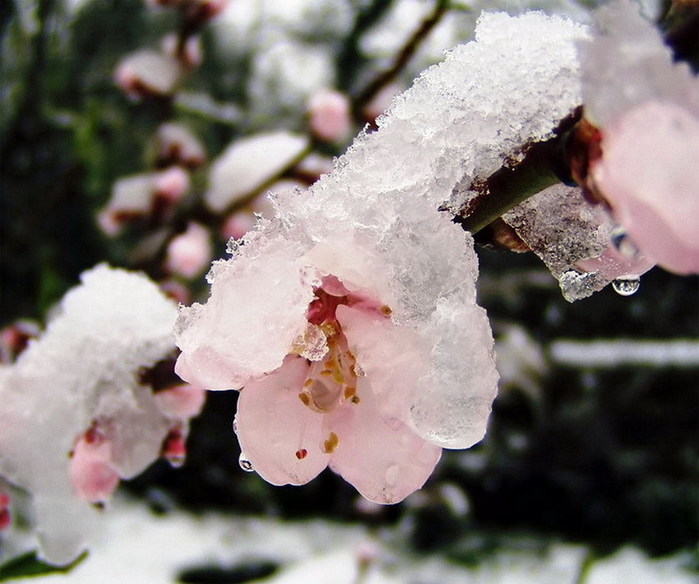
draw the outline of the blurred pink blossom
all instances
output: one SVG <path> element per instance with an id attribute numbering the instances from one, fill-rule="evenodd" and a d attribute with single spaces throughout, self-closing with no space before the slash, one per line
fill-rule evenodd
<path id="1" fill-rule="evenodd" d="M 311 130 L 318 139 L 329 142 L 336 142 L 347 138 L 351 130 L 351 105 L 347 96 L 339 91 L 325 89 L 319 91 L 312 95 L 308 103 L 309 121 Z"/>
<path id="2" fill-rule="evenodd" d="M 172 166 L 164 170 L 156 172 L 142 173 L 121 178 L 114 183 L 110 199 L 106 207 L 99 212 L 97 220 L 102 230 L 109 236 L 117 236 L 127 223 L 136 219 L 150 215 L 156 215 L 161 216 L 168 211 L 186 194 L 190 187 L 189 173 L 179 166 Z"/>
<path id="3" fill-rule="evenodd" d="M 116 84 L 132 98 L 137 99 L 150 96 L 164 96 L 172 94 L 181 80 L 184 72 L 181 64 L 175 57 L 153 50 L 143 49 L 126 56 L 118 64 L 115 70 L 114 77 Z"/>
<path id="4" fill-rule="evenodd" d="M 602 156 L 593 163 L 592 171 L 595 183 L 610 204 L 615 218 L 623 225 L 638 248 L 664 268 L 679 274 L 699 273 L 699 176 L 696 171 L 699 158 L 699 117 L 676 103 L 650 100 L 631 109 L 603 131 Z"/>
<path id="5" fill-rule="evenodd" d="M 172 239 L 167 249 L 165 265 L 169 271 L 189 279 L 201 274 L 210 263 L 212 256 L 212 248 L 208 230 L 200 224 L 190 222 L 185 232 Z"/>

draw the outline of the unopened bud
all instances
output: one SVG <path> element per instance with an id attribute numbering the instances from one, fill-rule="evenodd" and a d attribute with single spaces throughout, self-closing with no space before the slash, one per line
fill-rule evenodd
<path id="1" fill-rule="evenodd" d="M 172 239 L 168 246 L 165 265 L 168 271 L 178 274 L 189 279 L 201 274 L 209 264 L 213 254 L 208 230 L 197 223 L 190 223 L 186 231 Z"/>
<path id="2" fill-rule="evenodd" d="M 309 122 L 311 130 L 318 139 L 329 142 L 336 142 L 347 138 L 351 129 L 351 108 L 349 100 L 345 94 L 332 90 L 323 90 L 314 94 L 309 101 L 308 108 L 310 118 Z"/>

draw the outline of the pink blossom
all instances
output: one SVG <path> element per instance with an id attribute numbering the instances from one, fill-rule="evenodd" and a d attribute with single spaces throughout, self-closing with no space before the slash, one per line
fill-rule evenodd
<path id="1" fill-rule="evenodd" d="M 321 90 L 312 95 L 309 101 L 308 106 L 310 128 L 316 137 L 323 141 L 334 142 L 347 138 L 351 130 L 351 106 L 348 97 L 339 91 L 329 90 Z"/>
<path id="2" fill-rule="evenodd" d="M 309 331 L 284 360 L 281 367 L 261 379 L 248 383 L 241 392 L 236 419 L 236 428 L 243 455 L 260 475 L 272 484 L 303 484 L 314 478 L 328 465 L 352 484 L 368 499 L 382 503 L 395 503 L 422 486 L 440 458 L 441 449 L 418 436 L 408 424 L 407 401 L 400 395 L 416 383 L 421 369 L 418 340 L 408 331 L 401 331 L 390 322 L 390 309 L 374 300 L 352 293 L 336 278 L 329 275 L 315 291 L 307 313 Z"/>
<path id="3" fill-rule="evenodd" d="M 170 204 L 175 203 L 181 199 L 190 188 L 190 182 L 189 173 L 179 166 L 172 166 L 154 175 L 153 189 L 155 197 L 164 201 Z"/>
<path id="4" fill-rule="evenodd" d="M 114 74 L 115 83 L 132 98 L 136 99 L 155 95 L 156 96 L 171 95 L 181 80 L 184 72 L 182 66 L 176 58 L 156 51 L 144 49 L 126 56 L 118 64 Z"/>
<path id="5" fill-rule="evenodd" d="M 610 204 L 615 218 L 623 225 L 638 248 L 666 269 L 680 274 L 699 273 L 699 177 L 696 172 L 699 159 L 699 117 L 676 103 L 649 100 L 631 109 L 603 131 L 602 156 L 594 164 L 592 170 L 595 183 Z"/>
<path id="6" fill-rule="evenodd" d="M 168 246 L 165 264 L 168 270 L 189 279 L 201 274 L 211 261 L 212 252 L 210 239 L 208 230 L 199 224 L 191 222 L 185 232 L 175 237 Z"/>
<path id="7" fill-rule="evenodd" d="M 119 474 L 113 465 L 112 452 L 112 443 L 105 435 L 97 423 L 79 438 L 72 453 L 70 463 L 70 477 L 77 496 L 92 503 L 104 502 L 110 498 L 118 486 L 120 479 Z"/>

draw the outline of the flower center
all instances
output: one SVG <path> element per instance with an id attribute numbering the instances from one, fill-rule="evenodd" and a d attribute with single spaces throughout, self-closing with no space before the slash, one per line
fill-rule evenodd
<path id="1" fill-rule="evenodd" d="M 336 331 L 327 340 L 328 351 L 321 361 L 312 362 L 307 378 L 299 395 L 304 405 L 319 413 L 328 413 L 347 400 L 353 403 L 359 403 L 359 398 L 356 394 L 357 377 L 355 357 L 348 348 L 346 339 L 339 326 L 336 323 Z"/>

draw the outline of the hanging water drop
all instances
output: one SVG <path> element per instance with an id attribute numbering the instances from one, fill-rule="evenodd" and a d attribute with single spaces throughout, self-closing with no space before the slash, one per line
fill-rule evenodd
<path id="1" fill-rule="evenodd" d="M 640 280 L 639 276 L 633 275 L 624 275 L 615 279 L 612 284 L 614 291 L 621 296 L 630 296 L 637 292 L 640 286 Z"/>
<path id="2" fill-rule="evenodd" d="M 247 457 L 246 453 L 241 452 L 239 459 L 239 464 L 242 470 L 246 472 L 254 472 L 254 467 L 251 461 Z"/>
<path id="3" fill-rule="evenodd" d="M 633 259 L 637 258 L 639 254 L 639 250 L 631 239 L 623 226 L 618 225 L 611 231 L 610 238 L 613 246 L 621 255 L 629 259 Z"/>

